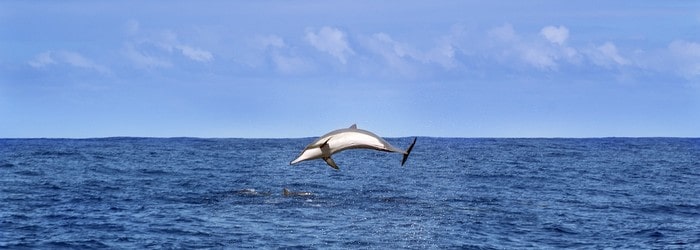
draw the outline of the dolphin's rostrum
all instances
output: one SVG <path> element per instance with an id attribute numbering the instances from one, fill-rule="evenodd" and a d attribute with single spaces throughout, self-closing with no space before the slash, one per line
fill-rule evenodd
<path id="1" fill-rule="evenodd" d="M 403 166 L 415 144 L 416 137 L 406 151 L 397 149 L 380 137 L 373 133 L 366 130 L 358 129 L 354 123 L 351 127 L 344 129 L 339 129 L 322 136 L 307 146 L 296 159 L 290 162 L 291 165 L 308 160 L 319 159 L 323 159 L 328 165 L 337 170 L 340 170 L 331 157 L 335 153 L 348 149 L 370 149 L 389 152 L 394 152 L 403 154 L 403 158 L 401 164 Z"/>

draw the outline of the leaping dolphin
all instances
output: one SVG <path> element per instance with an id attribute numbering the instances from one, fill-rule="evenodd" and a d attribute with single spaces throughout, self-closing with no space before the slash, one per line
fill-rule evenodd
<path id="1" fill-rule="evenodd" d="M 365 130 L 360 129 L 354 124 L 348 128 L 335 130 L 322 136 L 307 146 L 296 159 L 290 162 L 290 166 L 303 161 L 317 159 L 321 158 L 332 168 L 339 170 L 339 168 L 330 156 L 336 153 L 348 149 L 370 149 L 389 152 L 394 152 L 403 154 L 403 158 L 401 164 L 403 166 L 407 159 L 416 142 L 416 137 L 406 151 L 397 149 L 380 137 L 373 133 Z"/>

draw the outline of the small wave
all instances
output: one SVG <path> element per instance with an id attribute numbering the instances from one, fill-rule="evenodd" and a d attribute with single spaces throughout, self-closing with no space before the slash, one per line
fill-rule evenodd
<path id="1" fill-rule="evenodd" d="M 58 190 L 63 189 L 60 186 L 49 182 L 43 182 L 42 184 L 42 188 L 48 189 L 51 190 Z"/>
<path id="2" fill-rule="evenodd" d="M 654 204 L 656 205 L 643 206 L 637 209 L 640 211 L 645 213 L 654 214 L 670 214 L 690 216 L 697 216 L 700 212 L 699 213 L 700 206 L 696 205 L 688 204 Z"/>
<path id="3" fill-rule="evenodd" d="M 79 249 L 85 249 L 104 248 L 108 248 L 109 246 L 97 240 L 87 240 L 85 241 L 53 241 L 46 243 L 45 248 L 58 248 Z M 43 246 L 39 248 L 44 248 Z"/>
<path id="4" fill-rule="evenodd" d="M 571 235 L 578 234 L 575 230 L 568 228 L 562 225 L 550 225 L 543 227 L 544 230 L 560 234 L 569 234 Z"/>
<path id="5" fill-rule="evenodd" d="M 200 199 L 202 203 L 215 203 L 235 197 L 253 198 L 260 197 L 270 196 L 273 194 L 269 192 L 262 192 L 257 190 L 253 188 L 243 188 L 245 189 L 240 189 L 225 191 L 215 192 L 210 195 L 206 195 Z"/>
<path id="6" fill-rule="evenodd" d="M 15 174 L 26 176 L 42 176 L 45 174 L 41 171 L 27 170 L 19 170 L 21 171 L 16 171 Z"/>
<path id="7" fill-rule="evenodd" d="M 32 218 L 31 217 L 21 214 L 11 214 L 9 218 L 13 220 L 14 221 L 28 220 Z"/>
<path id="8" fill-rule="evenodd" d="M 104 164 L 98 163 L 88 167 L 89 170 L 94 172 L 96 173 L 114 175 L 123 173 L 124 171 L 125 170 L 113 167 L 111 167 Z"/>
<path id="9" fill-rule="evenodd" d="M 415 204 L 416 202 L 413 198 L 397 196 L 398 197 L 384 197 L 380 198 L 380 201 L 386 203 L 408 204 Z"/>
<path id="10" fill-rule="evenodd" d="M 47 220 L 66 221 L 76 221 L 81 219 L 81 217 L 74 214 L 53 213 L 52 213 L 42 216 L 42 218 Z"/>
<path id="11" fill-rule="evenodd" d="M 6 243 L 0 242 L 0 248 L 9 249 L 33 249 L 37 247 L 33 245 L 28 243 L 23 242 L 15 243 Z"/>
<path id="12" fill-rule="evenodd" d="M 202 237 L 206 237 L 210 236 L 210 233 L 197 230 L 189 230 L 173 227 L 163 227 L 159 228 L 155 228 L 148 230 L 155 233 L 160 233 L 168 235 L 181 236 L 189 236 Z"/>
<path id="13" fill-rule="evenodd" d="M 184 216 L 179 216 L 173 221 L 183 223 L 199 223 L 204 222 L 206 221 L 202 219 L 197 217 L 192 216 L 182 217 Z"/>
<path id="14" fill-rule="evenodd" d="M 642 229 L 644 230 L 639 230 L 631 234 L 631 235 L 644 237 L 655 238 L 661 238 L 665 236 L 665 234 L 664 234 L 657 229 Z"/>
<path id="15" fill-rule="evenodd" d="M 68 151 L 63 151 L 55 150 L 57 151 L 47 150 L 39 150 L 41 151 L 36 151 L 31 155 L 38 156 L 53 156 L 60 157 L 75 156 L 82 155 L 78 152 Z"/>
<path id="16" fill-rule="evenodd" d="M 145 174 L 154 175 L 161 175 L 169 173 L 165 171 L 160 169 L 139 169 L 138 171 L 141 173 Z"/>
<path id="17" fill-rule="evenodd" d="M 234 191 L 233 192 L 233 193 L 241 196 L 248 196 L 252 197 L 261 196 L 268 196 L 272 194 L 268 192 L 260 192 L 255 189 L 251 188 L 244 188 L 246 189 L 242 189 Z"/>

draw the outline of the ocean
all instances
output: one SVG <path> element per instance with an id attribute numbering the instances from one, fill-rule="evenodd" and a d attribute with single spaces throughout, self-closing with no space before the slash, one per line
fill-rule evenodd
<path id="1" fill-rule="evenodd" d="M 333 155 L 340 171 L 333 170 L 321 160 L 288 165 L 313 138 L 283 139 L 119 138 L 77 139 L 0 139 L 0 248 L 21 249 L 80 249 L 103 248 L 131 249 L 172 248 L 196 249 L 279 248 L 318 249 L 334 248 L 427 249 L 461 248 L 470 249 L 550 249 L 557 248 L 700 249 L 700 139 L 670 138 L 518 139 L 461 138 L 419 138 L 405 166 L 400 165 L 402 155 L 369 150 L 350 150 Z M 397 148 L 406 148 L 413 138 L 387 138 Z M 286 187 L 291 195 L 282 194 Z"/>

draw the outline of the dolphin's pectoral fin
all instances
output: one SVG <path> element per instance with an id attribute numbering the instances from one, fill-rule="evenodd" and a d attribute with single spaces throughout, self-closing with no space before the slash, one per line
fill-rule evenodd
<path id="1" fill-rule="evenodd" d="M 336 164 L 331 157 L 331 150 L 329 144 L 328 146 L 328 141 L 333 137 L 329 137 L 320 147 L 322 154 L 322 158 L 328 165 L 337 170 L 339 170 L 339 168 Z"/>
<path id="2" fill-rule="evenodd" d="M 357 129 L 357 125 L 355 124 L 352 125 L 348 128 L 353 129 Z"/>
<path id="3" fill-rule="evenodd" d="M 322 154 L 323 157 L 330 157 L 330 146 L 328 145 L 328 141 L 333 137 L 329 137 L 320 147 Z"/>
<path id="4" fill-rule="evenodd" d="M 406 152 L 403 156 L 402 162 L 401 165 L 403 166 L 412 150 L 416 142 L 417 138 L 418 137 L 415 137 L 412 143 L 406 151 Z"/>
<path id="5" fill-rule="evenodd" d="M 336 164 L 331 157 L 323 157 L 323 160 L 331 167 L 337 170 L 339 170 L 339 168 Z"/>

